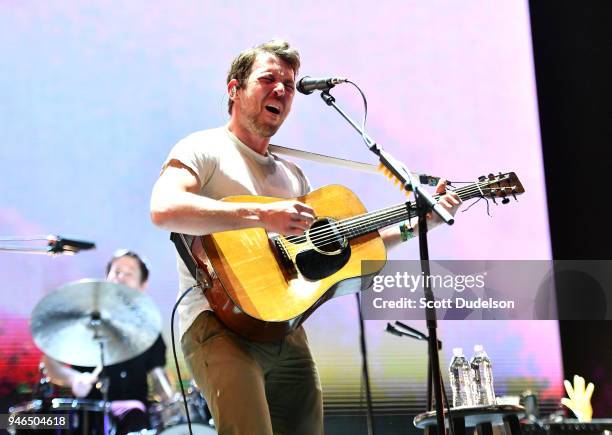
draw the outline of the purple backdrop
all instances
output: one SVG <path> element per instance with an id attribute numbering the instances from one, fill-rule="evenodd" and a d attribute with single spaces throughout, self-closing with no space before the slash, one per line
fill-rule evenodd
<path id="1" fill-rule="evenodd" d="M 243 2 L 147 2 L 139 0 L 112 5 L 98 0 L 85 2 L 0 2 L 0 54 L 4 64 L 0 76 L 0 156 L 3 166 L 0 187 L 0 234 L 20 236 L 57 233 L 95 240 L 99 249 L 66 259 L 0 253 L 2 304 L 0 308 L 1 394 L 9 394 L 16 384 L 31 382 L 38 355 L 28 338 L 27 319 L 38 299 L 69 280 L 102 276 L 105 261 L 117 247 L 127 247 L 147 255 L 152 269 L 150 292 L 166 319 L 166 335 L 176 287 L 174 256 L 167 234 L 154 228 L 147 215 L 150 191 L 165 156 L 175 142 L 192 131 L 222 125 L 226 120 L 225 73 L 233 56 L 242 49 L 275 37 L 285 38 L 301 50 L 303 75 L 345 75 L 363 87 L 369 102 L 368 132 L 384 147 L 413 168 L 463 182 L 493 171 L 516 171 L 528 192 L 515 204 L 492 208 L 493 218 L 487 216 L 483 202 L 457 218 L 456 226 L 436 230 L 429 239 L 432 259 L 549 259 L 550 251 L 527 3 L 512 1 L 493 2 L 390 1 L 373 4 L 344 1 L 256 5 Z M 482 342 L 494 360 L 498 393 L 517 393 L 531 387 L 548 400 L 557 401 L 561 393 L 562 372 L 557 322 L 441 322 L 441 337 L 447 345 L 442 363 L 447 365 L 451 348 Z M 360 382 L 357 320 L 354 297 L 345 297 L 322 306 L 305 325 L 319 365 L 328 412 L 340 412 L 359 403 Z M 423 345 L 383 334 L 384 322 L 367 322 L 375 400 L 395 411 L 423 403 L 426 349 Z M 359 137 L 316 96 L 297 95 L 292 114 L 273 142 L 367 162 L 373 161 Z M 302 162 L 314 187 L 339 182 L 352 188 L 371 210 L 403 201 L 400 193 L 383 177 Z M 340 103 L 357 119 L 362 115 L 361 101 L 353 87 L 344 86 L 333 91 Z M 391 258 L 418 258 L 418 243 L 412 242 L 391 253 Z"/>

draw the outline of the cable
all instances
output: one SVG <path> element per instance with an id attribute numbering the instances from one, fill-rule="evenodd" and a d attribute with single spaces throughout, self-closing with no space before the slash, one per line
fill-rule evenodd
<path id="1" fill-rule="evenodd" d="M 454 422 L 452 418 L 452 414 L 451 407 L 449 403 L 445 388 L 443 379 L 440 373 L 440 379 L 443 398 L 443 400 L 447 410 L 449 425 L 449 435 L 454 435 L 455 433 Z"/>
<path id="2" fill-rule="evenodd" d="M 175 304 L 172 311 L 171 318 L 171 334 L 172 350 L 176 369 L 179 380 L 180 387 L 187 419 L 188 426 L 190 435 L 193 435 L 189 411 L 187 403 L 187 400 L 183 385 L 183 383 L 177 356 L 175 343 L 174 324 L 174 320 L 175 314 L 179 304 L 186 295 L 192 290 L 198 286 L 196 285 L 187 289 L 179 298 Z"/>
<path id="3" fill-rule="evenodd" d="M 367 140 L 365 127 L 367 118 L 368 109 L 367 100 L 364 93 L 363 92 L 357 84 L 347 79 L 347 83 L 349 83 L 355 87 L 359 92 L 361 95 L 364 105 L 364 114 L 362 122 L 362 129 L 361 127 L 362 132 L 361 136 L 368 148 L 370 147 L 371 143 Z"/>

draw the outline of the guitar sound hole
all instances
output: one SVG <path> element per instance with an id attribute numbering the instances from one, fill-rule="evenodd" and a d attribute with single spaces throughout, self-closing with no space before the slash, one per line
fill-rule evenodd
<path id="1" fill-rule="evenodd" d="M 322 218 L 315 221 L 307 233 L 307 237 L 318 252 L 325 254 L 336 254 L 343 250 L 347 245 L 347 239 L 342 235 L 333 219 L 327 218 Z"/>

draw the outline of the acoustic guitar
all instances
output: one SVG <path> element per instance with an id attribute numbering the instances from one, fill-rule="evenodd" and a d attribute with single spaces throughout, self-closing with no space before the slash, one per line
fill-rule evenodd
<path id="1" fill-rule="evenodd" d="M 328 185 L 296 199 L 313 207 L 317 218 L 310 228 L 301 236 L 287 236 L 272 234 L 261 228 L 253 228 L 221 232 L 193 238 L 191 251 L 199 267 L 211 277 L 212 287 L 206 290 L 206 295 L 217 316 L 228 328 L 249 339 L 260 341 L 276 341 L 296 328 L 322 303 L 334 297 L 364 290 L 384 265 L 386 258 L 385 245 L 377 230 L 416 217 L 417 212 L 412 201 L 369 213 L 357 196 L 347 188 L 339 185 Z M 481 176 L 477 182 L 454 190 L 463 201 L 473 198 L 482 197 L 507 203 L 510 198 L 525 192 L 515 173 Z M 286 199 L 257 196 L 233 196 L 222 199 L 228 202 L 246 202 L 267 203 Z M 362 270 L 362 260 L 379 260 L 368 264 L 376 264 L 373 270 Z"/>

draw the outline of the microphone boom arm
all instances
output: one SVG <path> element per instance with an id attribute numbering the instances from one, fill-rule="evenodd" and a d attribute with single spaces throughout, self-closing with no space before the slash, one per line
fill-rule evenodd
<path id="1" fill-rule="evenodd" d="M 46 242 L 47 246 L 9 245 L 0 246 L 0 252 L 24 253 L 37 254 L 59 255 L 60 254 L 73 255 L 82 250 L 95 249 L 95 243 L 87 241 L 64 238 L 58 235 L 50 235 L 46 236 L 24 237 L 0 237 L 0 242 L 24 243 L 39 242 Z"/>
<path id="2" fill-rule="evenodd" d="M 370 151 L 377 155 L 381 164 L 398 178 L 406 191 L 414 191 L 417 197 L 425 203 L 428 209 L 432 209 L 444 222 L 450 225 L 454 224 L 454 218 L 448 211 L 438 204 L 431 194 L 421 187 L 418 181 L 407 167 L 396 159 L 389 153 L 381 149 L 373 139 L 335 103 L 335 99 L 327 90 L 321 92 L 321 97 L 327 105 L 334 108 L 362 137 Z"/>

